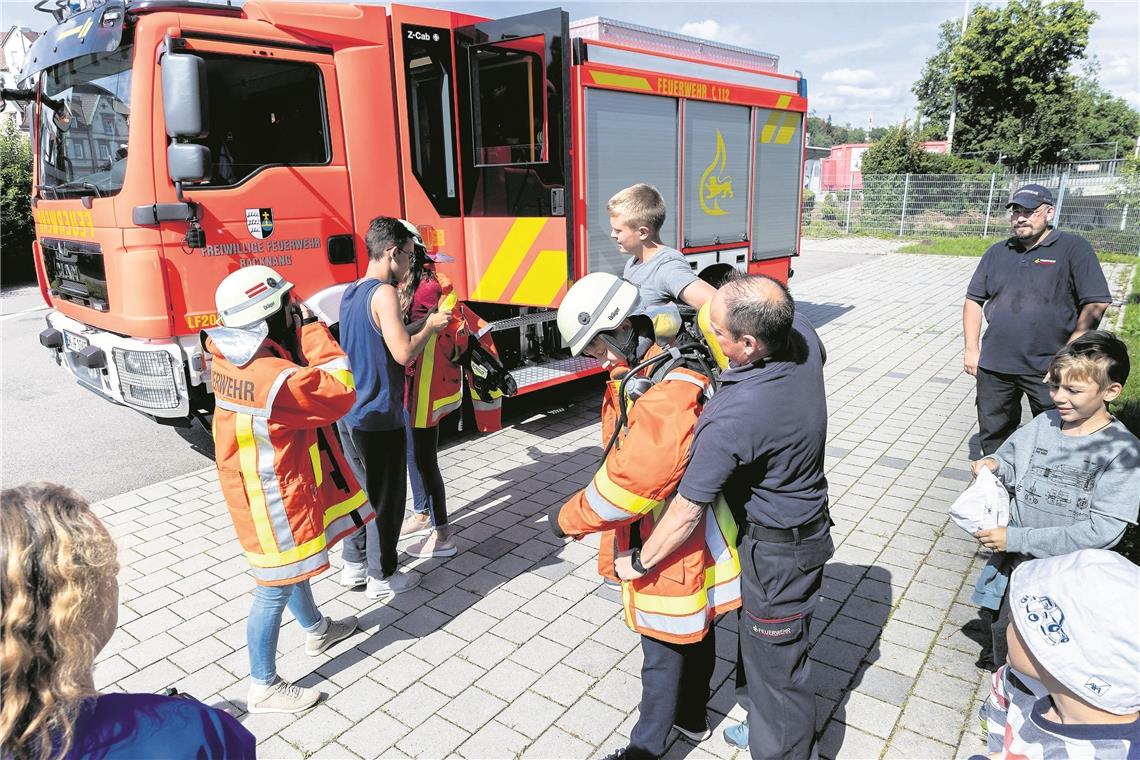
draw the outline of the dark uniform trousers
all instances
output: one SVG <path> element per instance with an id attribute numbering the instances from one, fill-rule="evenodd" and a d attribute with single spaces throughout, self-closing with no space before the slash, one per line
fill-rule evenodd
<path id="1" fill-rule="evenodd" d="M 1037 375 L 1019 375 L 994 372 L 979 367 L 976 376 L 976 401 L 979 425 L 979 441 L 982 453 L 987 455 L 993 454 L 1020 425 L 1022 416 L 1021 399 L 1023 394 L 1028 397 L 1031 413 L 1034 417 L 1054 407 L 1049 391 L 1049 386 L 1043 380 L 1044 373 Z"/>
<path id="2" fill-rule="evenodd" d="M 690 644 L 673 644 L 642 635 L 641 644 L 643 652 L 642 691 L 638 720 L 630 734 L 630 743 L 624 756 L 630 760 L 654 760 L 665 754 L 668 737 L 674 724 L 701 734 L 707 729 L 706 711 L 710 693 L 710 684 L 715 665 L 715 627 L 711 627 L 701 642 Z"/>
<path id="3" fill-rule="evenodd" d="M 748 712 L 749 749 L 753 760 L 807 760 L 817 757 L 815 699 L 809 657 L 809 626 L 822 580 L 824 566 L 835 550 L 828 525 L 813 534 L 785 543 L 757 540 L 745 534 L 739 550 L 742 567 L 743 606 L 740 612 L 739 630 L 740 660 L 737 666 L 738 691 L 747 691 L 747 700 L 741 699 Z"/>

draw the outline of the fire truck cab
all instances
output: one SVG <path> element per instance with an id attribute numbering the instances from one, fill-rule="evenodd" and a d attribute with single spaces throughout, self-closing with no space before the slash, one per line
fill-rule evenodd
<path id="1" fill-rule="evenodd" d="M 240 265 L 267 264 L 280 270 L 316 311 L 335 324 L 341 291 L 367 266 L 365 234 L 378 214 L 407 218 L 417 225 L 459 297 L 488 322 L 501 357 L 524 392 L 597 371 L 593 360 L 569 357 L 554 328 L 554 310 L 571 282 L 592 271 L 621 272 L 625 259 L 611 238 L 606 200 L 619 189 L 641 181 L 657 186 L 669 207 L 662 240 L 683 252 L 697 274 L 716 283 L 729 268 L 786 278 L 799 245 L 806 83 L 799 75 L 780 74 L 775 56 L 606 19 L 575 21 L 557 9 L 497 20 L 420 7 L 250 0 L 235 6 L 172 0 L 63 0 L 50 7 L 57 23 L 29 51 L 26 83 L 33 92 L 35 263 L 49 314 L 40 341 L 79 382 L 107 399 L 175 424 L 211 408 L 208 361 L 198 334 L 218 322 L 212 299 L 217 282 Z"/>

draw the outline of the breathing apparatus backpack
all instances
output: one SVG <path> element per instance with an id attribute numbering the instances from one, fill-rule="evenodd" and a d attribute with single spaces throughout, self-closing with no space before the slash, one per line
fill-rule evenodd
<path id="1" fill-rule="evenodd" d="M 662 352 L 631 367 L 618 384 L 619 414 L 617 423 L 602 456 L 603 461 L 617 441 L 622 430 L 626 429 L 629 409 L 638 399 L 675 369 L 684 368 L 699 372 L 709 379 L 709 385 L 705 392 L 705 402 L 719 389 L 719 373 L 728 366 L 728 362 L 715 338 L 708 317 L 709 306 L 707 302 L 699 312 L 695 327 L 684 322 L 677 307 L 671 304 L 648 312 L 647 316 L 652 320 L 656 342 L 663 348 Z"/>

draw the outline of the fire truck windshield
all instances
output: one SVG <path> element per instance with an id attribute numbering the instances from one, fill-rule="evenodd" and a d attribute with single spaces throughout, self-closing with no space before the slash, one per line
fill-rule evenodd
<path id="1" fill-rule="evenodd" d="M 39 188 L 41 196 L 49 199 L 89 195 L 102 196 L 114 194 L 121 189 L 126 169 L 131 77 L 132 45 L 125 45 L 112 52 L 82 56 L 47 69 L 41 76 L 41 105 L 39 111 Z"/>

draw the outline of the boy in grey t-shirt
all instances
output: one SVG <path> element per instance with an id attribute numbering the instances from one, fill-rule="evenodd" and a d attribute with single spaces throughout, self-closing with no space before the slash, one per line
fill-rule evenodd
<path id="1" fill-rule="evenodd" d="M 608 201 L 607 208 L 610 213 L 611 233 L 621 252 L 630 256 L 624 267 L 622 277 L 639 288 L 642 311 L 669 304 L 686 304 L 697 310 L 715 294 L 715 288 L 695 275 L 684 257 L 678 250 L 664 245 L 660 238 L 660 230 L 665 221 L 666 211 L 664 200 L 658 191 L 650 185 L 642 183 L 621 190 Z"/>
<path id="2" fill-rule="evenodd" d="M 1047 376 L 1056 409 L 1042 413 L 1012 435 L 993 455 L 972 463 L 974 472 L 987 466 L 1013 494 L 1009 526 L 983 530 L 975 535 L 984 546 L 996 551 L 976 585 L 974 601 L 985 608 L 1000 610 L 993 628 L 994 664 L 1000 667 L 1005 657 L 1004 632 L 1008 617 L 1007 583 L 1014 565 L 1029 557 L 1049 557 L 1089 548 L 1110 548 L 1118 543 L 1129 523 L 1135 524 L 1140 510 L 1140 441 L 1109 413 L 1107 403 L 1118 397 L 1130 372 L 1126 345 L 1109 332 L 1098 330 L 1086 333 L 1061 350 L 1051 362 Z"/>

